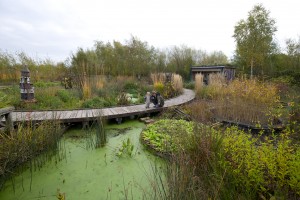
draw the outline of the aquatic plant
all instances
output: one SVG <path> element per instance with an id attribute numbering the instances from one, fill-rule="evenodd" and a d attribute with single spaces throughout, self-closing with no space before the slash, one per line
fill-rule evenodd
<path id="1" fill-rule="evenodd" d="M 105 145 L 107 141 L 107 137 L 106 132 L 104 128 L 104 120 L 101 116 L 101 113 L 98 113 L 96 119 L 90 122 L 89 122 L 87 118 L 85 123 L 84 121 L 83 129 L 85 133 L 86 137 L 86 147 L 87 149 L 92 148 L 97 148 L 105 146 Z"/>
<path id="2" fill-rule="evenodd" d="M 14 174 L 16 168 L 25 162 L 30 161 L 30 168 L 35 170 L 40 168 L 50 157 L 55 156 L 55 159 L 60 160 L 65 156 L 64 152 L 60 150 L 64 147 L 60 144 L 59 140 L 65 129 L 55 120 L 52 122 L 45 121 L 40 124 L 27 123 L 29 124 L 20 124 L 17 130 L 15 130 L 8 135 L 4 133 L 0 133 L 0 143 L 1 141 L 0 150 L 0 188 L 1 188 L 6 179 Z M 44 154 L 37 159 L 35 158 L 42 153 Z"/>
<path id="3" fill-rule="evenodd" d="M 120 158 L 121 157 L 125 156 L 132 157 L 133 152 L 134 148 L 134 146 L 129 138 L 126 139 L 128 140 L 123 140 L 122 143 L 121 147 L 117 148 L 117 150 L 115 154 L 116 156 Z"/>
<path id="4" fill-rule="evenodd" d="M 183 120 L 162 119 L 155 122 L 147 126 L 147 127 L 141 134 L 142 140 L 151 148 L 159 152 L 165 153 L 176 152 L 185 149 L 190 148 L 189 144 L 188 139 L 181 140 L 183 137 L 190 138 L 193 133 L 194 123 Z"/>

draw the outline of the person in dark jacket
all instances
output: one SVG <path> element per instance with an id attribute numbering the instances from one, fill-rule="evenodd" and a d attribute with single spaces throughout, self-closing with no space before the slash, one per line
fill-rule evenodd
<path id="1" fill-rule="evenodd" d="M 153 90 L 150 98 L 151 101 L 154 105 L 154 107 L 158 107 L 158 104 L 157 93 L 154 91 Z"/>
<path id="2" fill-rule="evenodd" d="M 153 91 L 150 100 L 151 98 L 151 101 L 154 105 L 154 107 L 163 107 L 164 105 L 164 98 L 159 94 L 161 93 Z"/>
<path id="3" fill-rule="evenodd" d="M 158 103 L 158 107 L 163 107 L 164 105 L 164 97 L 163 99 L 162 95 L 159 94 L 161 93 L 157 93 L 156 96 Z"/>

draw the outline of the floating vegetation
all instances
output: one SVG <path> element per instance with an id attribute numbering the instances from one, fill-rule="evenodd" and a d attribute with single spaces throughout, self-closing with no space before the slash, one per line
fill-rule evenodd
<path id="1" fill-rule="evenodd" d="M 166 153 L 168 154 L 174 152 L 184 149 L 189 148 L 190 145 L 189 142 L 191 135 L 192 137 L 195 124 L 193 122 L 189 122 L 184 120 L 163 119 L 155 122 L 147 126 L 147 127 L 142 133 L 141 137 L 144 144 L 157 152 L 165 154 Z"/>
<path id="2" fill-rule="evenodd" d="M 132 127 L 126 127 L 124 128 L 111 128 L 106 130 L 108 130 L 112 132 L 111 134 L 110 132 L 110 136 L 112 137 L 116 137 L 122 134 L 124 134 L 128 131 L 132 129 Z"/>

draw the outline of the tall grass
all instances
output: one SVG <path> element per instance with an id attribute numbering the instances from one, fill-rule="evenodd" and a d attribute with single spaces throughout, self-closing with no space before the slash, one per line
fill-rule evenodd
<path id="1" fill-rule="evenodd" d="M 59 141 L 61 136 L 64 131 L 64 127 L 61 127 L 58 122 L 54 120 L 54 122 L 44 122 L 37 126 L 29 122 L 29 124 L 22 124 L 15 130 L 9 135 L 0 132 L 0 188 L 2 187 L 6 179 L 14 174 L 15 169 L 25 162 L 30 161 L 30 166 L 34 169 L 40 168 L 47 160 L 51 156 L 57 155 L 54 157 L 59 160 L 64 156 L 64 153 L 59 151 L 62 147 Z M 43 154 L 43 156 L 38 159 L 35 158 L 39 155 L 44 152 L 48 152 Z"/>
<path id="2" fill-rule="evenodd" d="M 85 100 L 91 98 L 92 94 L 92 85 L 90 81 L 91 80 L 85 79 L 84 80 L 81 86 L 82 94 L 82 98 Z"/>
<path id="3" fill-rule="evenodd" d="M 166 75 L 163 73 L 151 73 L 150 76 L 153 83 L 153 84 L 160 83 L 165 83 L 166 79 Z"/>
<path id="4" fill-rule="evenodd" d="M 167 80 L 166 74 L 164 73 L 152 73 L 151 76 L 151 78 L 153 82 L 153 89 L 161 94 L 165 98 L 170 98 L 182 93 L 183 89 L 183 81 L 181 76 L 177 74 L 172 74 L 171 79 L 172 80 Z"/>
<path id="5" fill-rule="evenodd" d="M 198 98 L 210 99 L 211 105 L 214 116 L 219 119 L 249 124 L 253 126 L 265 125 L 275 125 L 282 116 L 282 107 L 280 103 L 280 97 L 276 85 L 268 82 L 262 82 L 255 79 L 236 79 L 228 84 L 227 85 L 216 75 L 209 85 L 201 90 L 197 95 Z"/>
<path id="6" fill-rule="evenodd" d="M 83 125 L 84 133 L 85 131 L 87 138 L 86 136 L 87 141 L 86 145 L 87 149 L 92 148 L 98 148 L 102 147 L 106 144 L 107 140 L 107 136 L 104 127 L 104 119 L 101 117 L 103 116 L 101 112 L 100 111 L 94 116 L 92 116 L 96 118 L 93 121 L 89 121 L 89 119 L 87 117 Z"/>
<path id="7" fill-rule="evenodd" d="M 153 194 L 158 199 L 182 200 L 201 199 L 222 199 L 221 197 L 226 196 L 222 194 L 225 183 L 224 182 L 224 174 L 226 174 L 219 163 L 219 159 L 222 158 L 221 150 L 222 140 L 222 136 L 210 127 L 201 125 L 194 126 L 194 134 L 189 136 L 187 140 L 183 133 L 180 138 L 182 146 L 180 147 L 180 151 L 176 151 L 169 159 L 169 160 L 163 168 L 163 174 L 156 170 L 154 171 L 155 177 L 154 175 Z"/>
<path id="8" fill-rule="evenodd" d="M 204 85 L 203 78 L 204 80 L 204 77 L 202 73 L 199 73 L 195 75 L 195 92 L 198 94 L 200 92 Z"/>
<path id="9" fill-rule="evenodd" d="M 211 111 L 210 110 L 210 106 L 211 106 L 208 101 L 202 100 L 198 100 L 193 102 L 192 102 L 189 104 L 183 106 L 183 109 L 185 113 L 189 115 L 192 119 L 198 122 L 205 124 L 212 124 L 213 120 L 213 116 Z"/>
<path id="10" fill-rule="evenodd" d="M 223 73 L 213 73 L 209 74 L 208 80 L 208 84 L 213 87 L 221 88 L 222 86 L 226 84 L 225 77 Z"/>
<path id="11" fill-rule="evenodd" d="M 178 74 L 173 74 L 172 77 L 172 81 L 171 79 L 172 83 L 172 87 L 173 86 L 175 91 L 177 92 L 175 93 L 181 94 L 183 90 L 183 82 L 182 77 Z"/>

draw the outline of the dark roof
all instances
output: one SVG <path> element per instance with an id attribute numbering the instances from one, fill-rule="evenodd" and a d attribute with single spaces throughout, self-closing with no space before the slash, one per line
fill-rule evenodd
<path id="1" fill-rule="evenodd" d="M 25 66 L 24 69 L 21 70 L 21 72 L 30 72 L 27 66 Z"/>
<path id="2" fill-rule="evenodd" d="M 225 68 L 230 69 L 235 69 L 235 67 L 229 66 L 191 66 L 191 71 L 221 71 Z"/>

